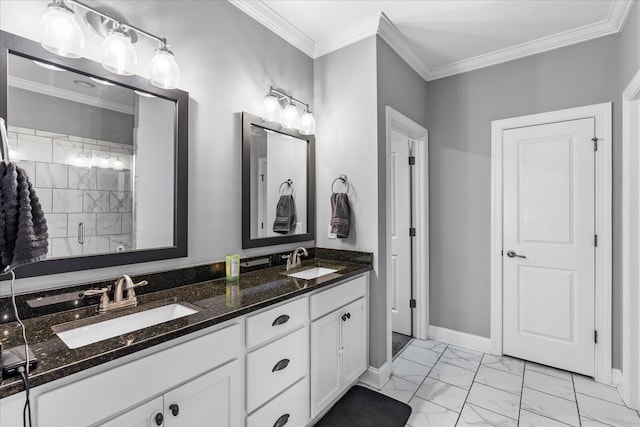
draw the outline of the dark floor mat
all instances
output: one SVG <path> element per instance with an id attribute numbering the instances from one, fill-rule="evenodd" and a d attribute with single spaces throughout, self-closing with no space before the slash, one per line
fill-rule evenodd
<path id="1" fill-rule="evenodd" d="M 409 336 L 395 332 L 392 332 L 392 357 L 394 357 L 409 343 L 412 338 L 413 337 Z"/>
<path id="2" fill-rule="evenodd" d="M 323 418 L 316 423 L 314 427 L 404 427 L 411 414 L 411 406 L 362 386 L 354 386 L 345 394 Z"/>

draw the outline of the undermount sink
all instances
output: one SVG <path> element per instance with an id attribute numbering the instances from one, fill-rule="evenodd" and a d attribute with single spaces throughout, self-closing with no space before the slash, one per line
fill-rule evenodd
<path id="1" fill-rule="evenodd" d="M 308 280 L 315 279 L 331 273 L 337 272 L 337 269 L 333 269 L 321 267 L 314 267 L 296 273 L 288 274 L 286 276 Z"/>
<path id="2" fill-rule="evenodd" d="M 80 327 L 62 332 L 56 333 L 69 348 L 74 349 L 127 333 L 193 314 L 197 311 L 184 305 L 175 303 L 173 304 L 147 310 L 124 316 Z"/>

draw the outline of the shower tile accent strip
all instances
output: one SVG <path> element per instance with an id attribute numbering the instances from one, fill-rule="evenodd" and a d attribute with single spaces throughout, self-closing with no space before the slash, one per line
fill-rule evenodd
<path id="1" fill-rule="evenodd" d="M 49 258 L 113 252 L 131 249 L 133 240 L 132 169 L 135 147 L 124 144 L 13 126 L 8 126 L 10 157 L 27 172 L 45 211 L 49 233 Z M 79 224 L 84 224 L 84 243 L 80 243 L 78 232 Z M 80 165 L 93 158 L 99 164 L 89 167 Z"/>

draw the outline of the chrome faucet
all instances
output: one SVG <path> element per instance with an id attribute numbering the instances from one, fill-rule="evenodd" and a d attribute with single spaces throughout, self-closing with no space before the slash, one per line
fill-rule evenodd
<path id="1" fill-rule="evenodd" d="M 308 256 L 308 251 L 303 247 L 299 247 L 294 250 L 292 254 L 282 256 L 283 259 L 287 259 L 286 269 L 287 271 L 293 268 L 301 267 L 301 256 L 300 251 L 304 256 Z"/>
<path id="2" fill-rule="evenodd" d="M 83 293 L 83 296 L 97 295 L 102 294 L 99 306 L 99 313 L 104 313 L 113 310 L 133 306 L 133 307 L 137 306 L 137 299 L 134 288 L 140 286 L 148 285 L 148 281 L 142 281 L 135 284 L 129 275 L 123 274 L 115 283 L 114 297 L 113 302 L 109 301 L 108 293 L 111 288 L 94 289 L 88 290 Z M 127 294 L 126 298 L 123 298 L 123 291 L 126 290 Z"/>

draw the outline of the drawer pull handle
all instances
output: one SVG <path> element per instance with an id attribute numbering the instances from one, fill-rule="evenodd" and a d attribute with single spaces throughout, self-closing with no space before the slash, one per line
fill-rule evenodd
<path id="1" fill-rule="evenodd" d="M 341 317 L 342 320 L 345 321 L 349 319 L 350 319 L 351 316 L 350 313 L 345 313 L 347 314 L 343 314 Z"/>
<path id="2" fill-rule="evenodd" d="M 282 315 L 278 317 L 273 321 L 272 326 L 282 325 L 283 324 L 287 322 L 290 318 L 288 315 Z"/>
<path id="3" fill-rule="evenodd" d="M 273 426 L 274 427 L 281 427 L 287 424 L 290 416 L 289 414 L 285 414 L 280 417 L 276 421 Z"/>
<path id="4" fill-rule="evenodd" d="M 286 368 L 290 362 L 290 360 L 288 359 L 283 359 L 278 362 L 277 362 L 275 366 L 273 367 L 272 372 L 274 372 L 282 370 Z"/>
<path id="5" fill-rule="evenodd" d="M 155 414 L 154 420 L 156 424 L 156 425 L 160 426 L 163 424 L 164 420 L 163 414 L 159 412 Z"/>
<path id="6" fill-rule="evenodd" d="M 173 415 L 173 416 L 177 416 L 179 413 L 180 409 L 178 405 L 179 404 L 171 404 L 169 407 Z"/>

